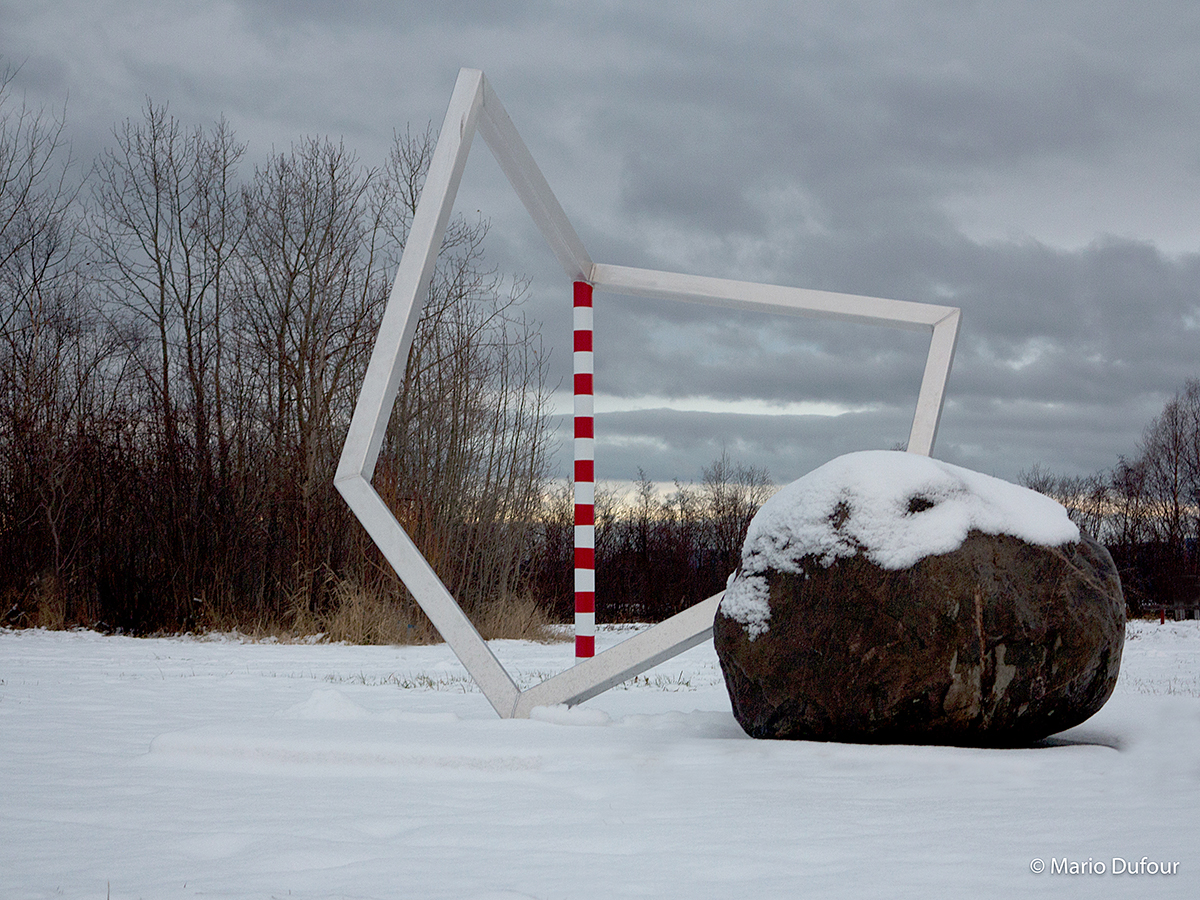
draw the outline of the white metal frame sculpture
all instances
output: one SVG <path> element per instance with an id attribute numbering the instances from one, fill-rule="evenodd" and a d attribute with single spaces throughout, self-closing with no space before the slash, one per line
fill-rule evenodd
<path id="1" fill-rule="evenodd" d="M 371 484 L 374 469 L 474 135 L 478 129 L 569 278 L 613 292 L 828 319 L 876 324 L 933 333 L 907 450 L 927 456 L 933 450 L 961 317 L 958 308 L 639 269 L 593 262 L 482 71 L 464 68 L 459 73 L 364 379 L 335 477 L 336 487 L 433 624 L 501 717 L 527 717 L 535 706 L 580 703 L 710 638 L 720 593 L 524 691 L 520 690 Z"/>

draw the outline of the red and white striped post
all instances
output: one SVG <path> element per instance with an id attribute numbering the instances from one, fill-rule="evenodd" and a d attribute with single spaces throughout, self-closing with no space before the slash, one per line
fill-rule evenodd
<path id="1" fill-rule="evenodd" d="M 593 657 L 595 652 L 595 544 L 594 491 L 593 315 L 592 284 L 578 280 L 574 285 L 574 490 L 575 512 L 574 547 L 575 631 L 576 660 Z"/>

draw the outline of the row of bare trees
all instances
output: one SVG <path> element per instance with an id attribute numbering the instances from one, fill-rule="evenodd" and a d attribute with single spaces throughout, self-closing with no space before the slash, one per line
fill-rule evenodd
<path id="1" fill-rule="evenodd" d="M 676 482 L 672 491 L 662 495 L 642 471 L 632 491 L 624 495 L 604 486 L 597 488 L 595 550 L 597 614 L 601 621 L 658 621 L 724 589 L 728 576 L 739 566 L 741 549 L 749 522 L 774 489 L 765 468 L 740 464 L 725 453 L 702 470 L 700 481 L 692 485 Z M 573 495 L 569 486 L 549 496 L 530 581 L 544 604 L 560 619 L 569 616 L 573 601 Z"/>
<path id="2" fill-rule="evenodd" d="M 8 72 L 0 80 L 0 625 L 97 625 L 137 632 L 212 627 L 319 627 L 353 591 L 391 599 L 403 593 L 331 488 L 335 463 L 399 253 L 404 245 L 434 145 L 431 132 L 398 134 L 384 163 L 369 168 L 338 142 L 306 137 L 246 172 L 245 148 L 223 120 L 207 128 L 187 127 L 155 103 L 114 129 L 111 145 L 87 168 L 72 161 L 62 119 L 16 102 Z M 474 612 L 518 594 L 563 618 L 570 612 L 573 520 L 570 493 L 549 490 L 547 360 L 537 329 L 522 313 L 523 281 L 499 276 L 485 261 L 486 223 L 458 218 L 446 236 L 376 469 L 375 485 L 454 594 Z M 747 523 L 772 490 L 766 473 L 723 456 L 704 470 L 700 483 L 661 497 L 645 476 L 627 498 L 600 490 L 597 497 L 597 577 L 606 619 L 658 619 L 719 591 L 735 566 Z M 1200 381 L 1192 380 L 1149 423 L 1136 456 L 1103 473 L 1068 479 L 1034 468 L 1024 482 L 1063 501 L 1078 522 L 1113 550 L 1132 606 L 1147 608 L 1200 594 Z"/>
<path id="3" fill-rule="evenodd" d="M 90 624 L 135 631 L 318 621 L 346 582 L 398 591 L 332 488 L 334 467 L 396 261 L 406 237 L 434 143 L 430 132 L 399 134 L 385 163 L 368 168 L 338 142 L 306 137 L 246 172 L 245 149 L 226 122 L 190 129 L 155 103 L 114 129 L 111 146 L 87 169 L 71 161 L 62 120 L 16 102 L 9 74 L 0 79 L 0 560 L 0 624 Z M 497 276 L 484 259 L 485 223 L 458 219 L 447 235 L 379 463 L 377 484 L 456 594 L 470 605 L 515 591 L 520 582 L 547 473 L 546 354 L 520 307 L 524 284 Z"/>
<path id="4" fill-rule="evenodd" d="M 340 143 L 307 137 L 252 168 L 228 123 L 188 128 L 155 103 L 113 129 L 111 144 L 86 168 L 71 159 L 62 120 L 15 102 L 7 75 L 0 82 L 0 561 L 0 625 L 98 626 L 138 633 L 212 627 L 326 629 L 347 598 L 404 594 L 331 487 L 336 460 L 399 253 L 406 240 L 435 140 L 430 132 L 397 135 L 387 161 L 368 168 Z M 375 471 L 375 486 L 451 590 L 475 614 L 519 594 L 556 618 L 570 613 L 573 521 L 569 494 L 549 488 L 547 361 L 536 326 L 522 315 L 523 280 L 499 276 L 485 261 L 486 224 L 457 219 L 450 224 Z M 719 590 L 736 564 L 744 529 L 771 489 L 766 473 L 722 456 L 703 471 L 701 482 L 661 497 L 644 475 L 630 497 L 602 490 L 598 498 L 597 560 L 605 619 L 661 618 Z M 397 606 L 382 616 L 411 622 Z"/>
<path id="5" fill-rule="evenodd" d="M 1200 385 L 1200 379 L 1189 380 L 1146 427 L 1134 457 L 1120 459 L 1111 470 L 1084 476 L 1058 476 L 1037 467 L 1022 475 L 1026 485 L 1054 497 L 1066 506 L 1077 524 L 1108 546 L 1122 573 L 1123 586 L 1131 607 L 1139 612 L 1178 602 L 1200 600 Z"/>

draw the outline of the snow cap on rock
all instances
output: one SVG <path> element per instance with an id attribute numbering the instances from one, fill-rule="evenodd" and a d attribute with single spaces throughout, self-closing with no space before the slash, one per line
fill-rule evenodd
<path id="1" fill-rule="evenodd" d="M 882 569 L 907 569 L 925 557 L 948 553 L 960 547 L 970 531 L 1009 535 L 1034 545 L 1054 547 L 1080 540 L 1080 532 L 1061 505 L 1040 493 L 999 479 L 924 456 L 896 451 L 863 451 L 840 456 L 781 489 L 763 505 L 750 524 L 743 548 L 740 573 L 731 580 L 720 608 L 724 614 L 745 625 L 751 638 L 765 632 L 770 615 L 768 586 L 763 573 L 770 571 L 801 572 L 800 559 L 811 557 L 828 567 L 836 559 L 861 553 Z"/>

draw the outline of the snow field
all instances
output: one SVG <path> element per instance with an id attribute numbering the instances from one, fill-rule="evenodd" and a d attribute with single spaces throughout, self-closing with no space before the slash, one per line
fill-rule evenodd
<path id="1" fill-rule="evenodd" d="M 964 897 L 1193 897 L 1200 883 L 1200 623 L 1130 623 L 1120 682 L 1111 701 L 1093 719 L 1035 748 L 1007 750 L 752 741 L 735 723 L 710 642 L 576 709 L 542 709 L 529 721 L 499 720 L 447 648 L 244 643 L 234 639 L 135 639 L 82 632 L 0 632 L 0 898 L 44 898 L 493 898 Z M 531 683 L 572 663 L 571 644 L 495 643 L 496 654 L 521 681 Z M 1176 875 L 1112 874 L 1113 858 L 1138 862 L 1179 862 Z M 601 647 L 625 636 L 609 630 L 597 637 Z"/>

